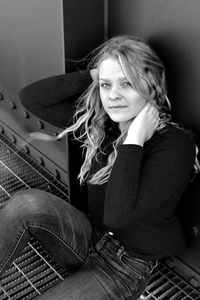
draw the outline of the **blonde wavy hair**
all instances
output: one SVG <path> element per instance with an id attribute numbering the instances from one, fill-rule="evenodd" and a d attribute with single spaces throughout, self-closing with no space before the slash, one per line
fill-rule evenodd
<path id="1" fill-rule="evenodd" d="M 106 136 L 106 125 L 109 119 L 101 103 L 99 88 L 99 78 L 98 80 L 99 67 L 103 60 L 111 57 L 118 60 L 125 75 L 135 90 L 146 99 L 158 108 L 160 115 L 160 121 L 157 130 L 163 128 L 167 123 L 172 122 L 170 112 L 171 107 L 167 95 L 165 75 L 165 70 L 163 65 L 157 55 L 148 44 L 147 42 L 133 36 L 127 35 L 112 37 L 92 52 L 93 57 L 89 64 L 89 68 L 94 72 L 92 83 L 78 101 L 76 112 L 74 118 L 74 124 L 59 134 L 60 138 L 69 132 L 73 132 L 75 138 L 83 142 L 83 151 L 85 158 L 78 177 L 81 184 L 86 180 L 92 184 L 102 184 L 108 181 L 109 176 L 117 156 L 117 147 L 122 144 L 126 136 L 131 121 L 127 123 L 127 127 L 112 143 L 112 150 L 108 157 L 106 165 L 94 174 L 89 174 L 92 165 L 93 159 L 98 160 L 98 153 L 104 153 L 103 142 Z"/>

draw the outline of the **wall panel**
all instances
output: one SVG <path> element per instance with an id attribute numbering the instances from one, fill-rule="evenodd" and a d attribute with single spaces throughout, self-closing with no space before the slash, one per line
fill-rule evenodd
<path id="1" fill-rule="evenodd" d="M 174 108 L 173 112 L 176 117 L 181 120 L 196 128 L 200 129 L 200 101 L 199 97 L 200 91 L 200 86 L 199 82 L 200 78 L 200 22 L 200 0 L 194 0 L 189 1 L 185 0 L 152 0 L 148 1 L 144 0 L 109 0 L 109 35 L 129 33 L 140 36 L 149 40 L 164 62 L 166 67 L 168 84 L 169 95 Z"/>

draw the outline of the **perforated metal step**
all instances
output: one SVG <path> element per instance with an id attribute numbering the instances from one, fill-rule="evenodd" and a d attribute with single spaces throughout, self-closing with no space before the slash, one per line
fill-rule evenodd
<path id="1" fill-rule="evenodd" d="M 199 291 L 193 287 L 176 273 L 172 270 L 162 263 L 159 264 L 154 271 L 150 283 L 147 288 L 144 294 L 140 298 L 140 300 L 194 300 L 192 299 L 199 300 L 200 298 L 200 291 Z"/>
<path id="2" fill-rule="evenodd" d="M 5 300 L 10 299 L 14 300 L 31 299 L 36 297 L 46 290 L 64 279 L 68 274 L 66 273 L 53 262 L 40 246 L 36 240 L 32 239 L 28 245 L 24 250 L 21 256 L 14 261 L 12 265 L 5 273 L 0 282 L 1 289 L 0 294 L 0 299 Z"/>
<path id="3" fill-rule="evenodd" d="M 24 250 L 20 257 L 16 259 L 0 281 L 0 300 L 29 300 L 35 298 L 48 289 L 51 288 L 59 282 L 65 279 L 69 274 L 65 272 L 53 261 L 48 256 L 36 240 L 32 239 Z M 4 206 L 5 202 L 9 200 L 10 196 L 15 192 L 22 189 L 33 188 L 39 188 L 50 192 L 60 197 L 64 201 L 68 201 L 68 188 L 56 179 L 46 170 L 38 164 L 25 153 L 21 151 L 4 136 L 0 134 L 0 209 Z M 200 292 L 193 287 L 177 274 L 162 263 L 159 263 L 153 273 L 152 279 L 145 292 L 140 298 L 140 300 L 190 300 L 200 300 Z"/>
<path id="4" fill-rule="evenodd" d="M 37 241 L 32 239 L 25 249 L 20 257 L 16 259 L 4 276 L 0 281 L 0 299 L 5 300 L 10 299 L 14 300 L 31 299 L 37 296 L 47 289 L 64 279 L 67 274 L 52 261 L 44 251 Z M 4 135 L 0 135 L 0 210 L 13 194 L 19 190 L 31 188 L 38 188 L 50 192 L 63 199 L 63 201 L 68 201 L 68 187 L 66 186 L 56 179 L 50 173 L 24 152 L 19 149 L 8 139 Z"/>

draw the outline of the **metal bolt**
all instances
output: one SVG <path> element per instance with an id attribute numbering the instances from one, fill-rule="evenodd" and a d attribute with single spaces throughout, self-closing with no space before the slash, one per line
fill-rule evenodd
<path id="1" fill-rule="evenodd" d="M 10 100 L 10 105 L 11 109 L 16 109 L 16 105 L 15 102 L 11 101 Z"/>
<path id="2" fill-rule="evenodd" d="M 168 258 L 168 260 L 167 258 L 165 262 L 166 264 L 169 268 L 174 268 L 175 267 L 175 263 L 174 259 L 170 258 Z"/>
<path id="3" fill-rule="evenodd" d="M 194 237 L 198 237 L 200 233 L 199 226 L 198 225 L 194 225 L 191 229 L 192 236 Z"/>
<path id="4" fill-rule="evenodd" d="M 51 187 L 49 183 L 46 188 L 47 189 L 45 190 L 50 192 L 51 191 Z"/>
<path id="5" fill-rule="evenodd" d="M 45 163 L 44 164 L 44 159 L 42 157 L 38 157 L 38 161 L 40 165 L 44 167 Z"/>
<path id="6" fill-rule="evenodd" d="M 4 133 L 4 128 L 1 124 L 0 127 L 0 133 Z"/>
<path id="7" fill-rule="evenodd" d="M 28 146 L 26 146 L 25 145 L 24 150 L 26 154 L 30 154 L 30 150 Z"/>
<path id="8" fill-rule="evenodd" d="M 190 278 L 190 282 L 193 287 L 198 288 L 200 285 L 200 284 L 197 278 L 193 276 L 193 277 Z"/>
<path id="9" fill-rule="evenodd" d="M 17 141 L 15 136 L 13 134 L 11 137 L 11 140 L 15 145 Z"/>
<path id="10" fill-rule="evenodd" d="M 1 92 L 0 94 L 0 101 L 3 100 L 4 100 L 4 96 Z"/>
<path id="11" fill-rule="evenodd" d="M 43 122 L 38 120 L 37 123 L 37 127 L 38 125 L 39 129 L 44 129 L 44 123 Z"/>
<path id="12" fill-rule="evenodd" d="M 60 178 L 60 174 L 58 170 L 57 169 L 53 169 L 55 170 L 53 171 L 56 178 L 57 179 L 59 180 Z"/>
<path id="13" fill-rule="evenodd" d="M 59 133 L 55 132 L 53 133 L 52 134 L 52 135 L 57 137 Z M 57 139 L 57 141 L 60 141 L 62 139 Z"/>
<path id="14" fill-rule="evenodd" d="M 24 118 L 27 119 L 30 117 L 29 113 L 27 111 L 23 111 Z"/>

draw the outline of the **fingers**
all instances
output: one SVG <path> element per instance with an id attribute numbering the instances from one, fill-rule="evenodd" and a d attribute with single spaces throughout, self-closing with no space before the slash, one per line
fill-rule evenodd
<path id="1" fill-rule="evenodd" d="M 146 115 L 151 116 L 155 118 L 155 119 L 159 119 L 159 110 L 154 106 L 148 102 L 141 111 L 141 113 L 148 114 Z"/>
<path id="2" fill-rule="evenodd" d="M 146 122 L 148 130 L 147 129 L 148 135 L 148 139 L 157 129 L 160 121 L 160 117 L 159 110 L 154 106 L 148 102 L 143 109 L 143 112 L 140 112 L 143 114 L 144 122 Z"/>

